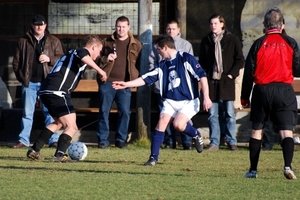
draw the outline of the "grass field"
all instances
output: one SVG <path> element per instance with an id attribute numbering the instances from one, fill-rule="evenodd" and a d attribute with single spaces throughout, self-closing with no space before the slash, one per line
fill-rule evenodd
<path id="1" fill-rule="evenodd" d="M 159 163 L 153 167 L 142 166 L 149 156 L 149 149 L 133 146 L 123 150 L 112 147 L 105 149 L 100 149 L 93 147 L 88 148 L 89 152 L 87 157 L 84 161 L 72 163 L 52 163 L 50 160 L 55 150 L 45 147 L 41 152 L 46 159 L 41 162 L 32 161 L 24 157 L 28 149 L 12 149 L 5 147 L 0 147 L 1 154 L 0 159 L 0 199 L 96 199 L 155 200 L 184 199 L 182 200 L 204 199 L 300 199 L 300 188 L 299 180 L 286 180 L 282 174 L 283 162 L 281 148 L 277 145 L 273 151 L 261 152 L 257 179 L 247 179 L 243 178 L 249 166 L 248 153 L 247 147 L 239 147 L 239 151 L 231 152 L 225 148 L 215 152 L 209 152 L 205 151 L 199 154 L 195 150 L 191 151 L 175 150 L 161 150 Z M 300 148 L 296 145 L 293 166 L 296 174 L 300 179 Z"/>

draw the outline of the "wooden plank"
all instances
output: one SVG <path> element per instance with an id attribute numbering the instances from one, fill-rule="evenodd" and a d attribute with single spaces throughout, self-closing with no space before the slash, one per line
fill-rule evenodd
<path id="1" fill-rule="evenodd" d="M 79 83 L 75 90 L 72 92 L 98 92 L 98 84 L 96 80 L 92 80 L 82 79 Z M 132 93 L 137 91 L 137 88 L 131 88 Z"/>
<path id="2" fill-rule="evenodd" d="M 98 84 L 96 80 L 89 80 L 83 79 L 85 80 L 80 80 L 79 84 L 78 85 L 74 91 L 75 92 L 98 92 Z"/>

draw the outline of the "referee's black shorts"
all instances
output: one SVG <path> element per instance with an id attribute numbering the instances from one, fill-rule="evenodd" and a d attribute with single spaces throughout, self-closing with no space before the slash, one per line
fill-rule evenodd
<path id="1" fill-rule="evenodd" d="M 43 94 L 41 95 L 40 96 L 41 102 L 45 105 L 48 110 L 50 115 L 53 117 L 59 118 L 60 117 L 71 113 L 75 113 L 75 110 L 73 104 L 72 106 L 71 97 L 72 96 L 68 95 L 58 96 L 54 94 Z"/>
<path id="2" fill-rule="evenodd" d="M 263 128 L 263 124 L 270 118 L 278 130 L 293 130 L 293 128 L 297 123 L 297 101 L 295 93 L 291 85 L 282 83 L 271 83 L 266 85 L 255 85 L 253 89 L 251 103 L 251 110 L 250 119 L 252 122 L 252 128 L 255 130 L 259 130 Z"/>

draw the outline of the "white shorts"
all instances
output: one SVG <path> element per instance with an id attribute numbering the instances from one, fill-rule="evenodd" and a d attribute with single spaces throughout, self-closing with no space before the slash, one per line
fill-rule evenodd
<path id="1" fill-rule="evenodd" d="M 174 119 L 178 113 L 182 113 L 184 114 L 190 119 L 199 112 L 200 104 L 200 102 L 198 98 L 195 99 L 191 100 L 188 100 L 176 101 L 169 99 L 165 99 L 165 101 L 163 103 L 163 107 L 161 111 L 161 113 L 165 113 L 171 115 Z"/>

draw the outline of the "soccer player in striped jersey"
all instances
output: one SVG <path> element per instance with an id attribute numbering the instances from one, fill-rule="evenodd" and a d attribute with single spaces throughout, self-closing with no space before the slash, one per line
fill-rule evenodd
<path id="1" fill-rule="evenodd" d="M 143 165 L 148 166 L 154 166 L 158 162 L 159 150 L 164 138 L 164 132 L 169 123 L 173 123 L 174 127 L 180 132 L 190 135 L 195 141 L 195 146 L 198 153 L 201 153 L 203 149 L 203 141 L 199 131 L 192 126 L 189 121 L 193 116 L 199 112 L 200 104 L 199 98 L 198 82 L 200 82 L 202 86 L 203 98 L 203 109 L 207 111 L 211 107 L 212 103 L 209 96 L 207 80 L 205 72 L 195 58 L 191 55 L 185 52 L 181 52 L 176 50 L 173 38 L 168 35 L 163 35 L 157 38 L 155 43 L 157 47 L 158 53 L 162 56 L 163 60 L 151 71 L 134 80 L 125 82 L 123 81 L 117 81 L 113 82 L 113 89 L 122 89 L 130 87 L 138 87 L 146 84 L 150 85 L 158 81 L 160 89 L 160 94 L 164 100 L 163 107 L 160 114 L 160 118 L 156 127 L 153 133 L 151 147 L 151 153 L 148 161 Z"/>

